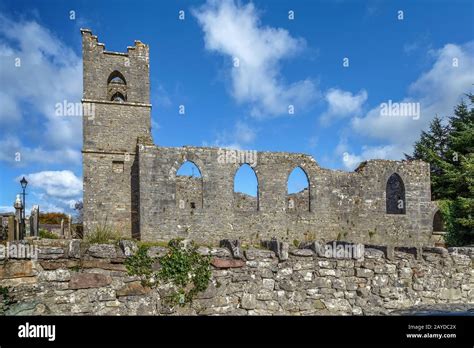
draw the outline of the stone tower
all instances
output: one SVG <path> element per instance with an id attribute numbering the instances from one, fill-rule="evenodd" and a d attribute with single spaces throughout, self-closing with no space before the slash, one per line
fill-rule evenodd
<path id="1" fill-rule="evenodd" d="M 83 58 L 83 134 L 84 218 L 84 232 L 89 234 L 98 226 L 109 226 L 119 231 L 125 236 L 137 236 L 139 232 L 139 185 L 137 143 L 139 137 L 150 138 L 151 111 L 149 73 L 149 47 L 138 41 L 124 53 L 106 51 L 104 44 L 98 42 L 98 38 L 89 29 L 81 29 Z"/>

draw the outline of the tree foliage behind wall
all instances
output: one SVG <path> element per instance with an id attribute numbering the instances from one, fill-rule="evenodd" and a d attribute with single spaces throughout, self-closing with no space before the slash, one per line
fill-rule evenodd
<path id="1" fill-rule="evenodd" d="M 39 223 L 42 224 L 61 224 L 61 221 L 63 218 L 66 223 L 68 220 L 68 216 L 63 213 L 51 212 L 49 213 L 40 213 L 39 218 Z"/>
<path id="2" fill-rule="evenodd" d="M 448 233 L 445 240 L 449 246 L 474 244 L 474 94 L 468 94 L 468 103 L 463 101 L 455 107 L 454 115 L 447 118 L 445 124 L 439 116 L 434 118 L 427 132 L 422 132 L 419 140 L 415 143 L 413 155 L 406 155 L 407 159 L 420 159 L 430 163 L 431 173 L 432 199 L 441 201 L 440 207 Z"/>

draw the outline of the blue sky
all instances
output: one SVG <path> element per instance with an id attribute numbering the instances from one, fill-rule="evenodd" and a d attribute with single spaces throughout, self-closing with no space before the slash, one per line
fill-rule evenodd
<path id="1" fill-rule="evenodd" d="M 231 147 L 254 150 L 300 152 L 311 154 L 322 167 L 352 171 L 360 161 L 372 158 L 401 159 L 435 115 L 448 116 L 465 92 L 473 92 L 474 74 L 473 1 L 303 1 L 133 1 L 47 1 L 1 0 L 0 8 L 0 210 L 9 210 L 19 190 L 18 178 L 25 174 L 30 181 L 28 203 L 40 204 L 43 210 L 68 210 L 71 204 L 81 199 L 82 175 L 80 150 L 82 138 L 80 117 L 55 116 L 54 109 L 58 101 L 79 102 L 82 94 L 81 27 L 89 27 L 109 51 L 123 51 L 137 39 L 150 45 L 150 52 L 153 137 L 156 144 L 166 146 L 197 145 Z M 389 103 L 417 103 L 420 107 L 419 117 L 381 115 L 380 104 Z M 300 175 L 291 186 L 295 189 L 303 188 L 304 175 Z M 186 114 L 179 115 L 179 105 L 185 105 Z M 179 10 L 184 10 L 185 20 L 179 20 Z M 293 11 L 295 18 L 289 19 L 289 11 Z M 234 67 L 236 57 L 240 66 Z"/>

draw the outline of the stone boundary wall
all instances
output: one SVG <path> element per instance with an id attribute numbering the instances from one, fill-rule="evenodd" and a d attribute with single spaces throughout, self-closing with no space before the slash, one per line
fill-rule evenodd
<path id="1" fill-rule="evenodd" d="M 474 273 L 472 265 L 474 248 L 408 248 L 366 247 L 363 260 L 327 258 L 315 252 L 310 245 L 303 249 L 289 247 L 287 243 L 267 242 L 268 246 L 276 251 L 254 248 L 249 249 L 200 247 L 198 252 L 212 254 L 212 279 L 207 290 L 199 294 L 192 303 L 182 307 L 171 308 L 162 300 L 170 287 L 165 283 L 151 289 L 142 285 L 139 277 L 127 275 L 124 260 L 137 249 L 135 242 L 127 240 L 116 244 L 87 244 L 79 240 L 36 240 L 22 246 L 37 246 L 38 260 L 0 257 L 0 287 L 9 289 L 10 305 L 0 305 L 0 312 L 9 315 L 210 315 L 218 314 L 235 315 L 362 315 L 385 314 L 419 305 L 448 304 L 461 304 L 474 308 Z M 164 255 L 168 248 L 155 246 L 147 251 L 152 256 Z M 155 263 L 154 268 L 159 269 L 159 263 Z"/>

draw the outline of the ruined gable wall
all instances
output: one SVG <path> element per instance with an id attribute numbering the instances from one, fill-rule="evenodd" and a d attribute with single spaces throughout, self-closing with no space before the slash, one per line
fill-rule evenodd
<path id="1" fill-rule="evenodd" d="M 141 238 L 145 240 L 164 240 L 177 237 L 189 238 L 205 243 L 212 243 L 231 236 L 247 241 L 275 237 L 292 242 L 316 239 L 342 239 L 360 242 L 400 245 L 428 243 L 431 230 L 430 216 L 433 209 L 429 189 L 429 170 L 426 164 L 418 162 L 370 161 L 360 171 L 351 173 L 321 169 L 311 156 L 301 154 L 258 152 L 254 168 L 258 181 L 258 210 L 236 209 L 233 188 L 235 172 L 240 168 L 240 163 L 219 163 L 219 149 L 195 147 L 171 148 L 141 145 L 139 154 Z M 202 175 L 203 209 L 180 209 L 176 201 L 177 169 L 187 160 L 197 165 Z M 287 180 L 290 173 L 298 165 L 305 171 L 309 179 L 310 211 L 292 211 L 288 209 Z M 385 182 L 394 171 L 404 179 L 406 190 L 407 215 L 388 215 L 385 211 Z"/>

